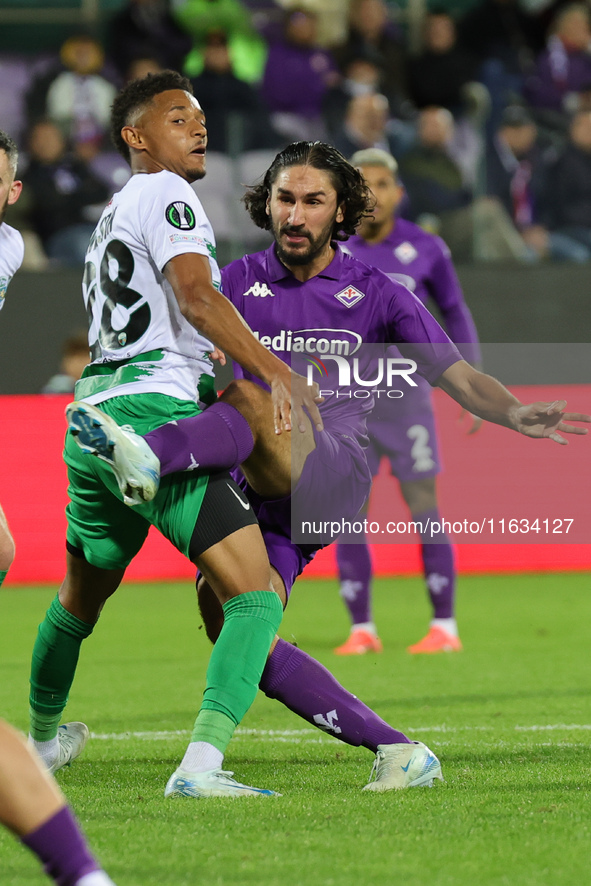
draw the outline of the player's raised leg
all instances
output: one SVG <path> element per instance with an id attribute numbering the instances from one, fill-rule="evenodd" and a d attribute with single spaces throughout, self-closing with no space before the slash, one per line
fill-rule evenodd
<path id="1" fill-rule="evenodd" d="M 92 855 L 75 819 L 58 787 L 22 736 L 5 722 L 0 720 L 0 821 L 16 835 L 39 858 L 48 876 L 61 886 L 113 886 L 112 882 Z"/>
<path id="2" fill-rule="evenodd" d="M 156 494 L 161 477 L 177 472 L 190 471 L 198 468 L 205 471 L 231 470 L 247 458 L 253 447 L 253 436 L 247 421 L 230 405 L 219 400 L 199 415 L 170 422 L 143 436 L 119 425 L 101 410 L 85 402 L 75 402 L 67 407 L 66 414 L 70 431 L 83 452 L 97 456 L 110 466 L 114 473 L 126 504 L 132 506 L 151 501 Z"/>
<path id="3" fill-rule="evenodd" d="M 169 422 L 143 435 L 119 425 L 102 410 L 84 402 L 73 402 L 67 407 L 66 414 L 70 433 L 75 439 L 82 452 L 97 456 L 112 469 L 126 504 L 132 506 L 151 501 L 157 493 L 160 478 L 173 473 L 199 470 L 210 472 L 233 469 L 243 464 L 246 476 L 259 494 L 275 496 L 288 495 L 301 472 L 306 456 L 315 447 L 310 421 L 305 417 L 306 431 L 291 435 L 274 434 L 271 394 L 251 382 L 240 379 L 229 384 L 221 398 L 198 415 Z"/>

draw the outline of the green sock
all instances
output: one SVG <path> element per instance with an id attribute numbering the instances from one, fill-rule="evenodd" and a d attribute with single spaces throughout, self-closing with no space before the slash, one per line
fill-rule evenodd
<path id="1" fill-rule="evenodd" d="M 199 713 L 195 722 L 191 738 L 191 742 L 196 742 L 198 741 L 207 742 L 215 747 L 224 754 L 236 727 L 236 723 L 224 714 L 216 710 L 206 709 L 202 709 Z"/>
<path id="2" fill-rule="evenodd" d="M 2 586 L 3 582 L 6 577 L 7 573 L 7 571 L 0 571 L 0 587 Z"/>
<path id="3" fill-rule="evenodd" d="M 55 737 L 61 716 L 66 704 L 78 661 L 81 642 L 92 632 L 94 626 L 82 621 L 67 611 L 61 604 L 56 594 L 39 629 L 33 651 L 30 682 L 30 731 L 33 739 L 40 741 L 50 740 Z"/>
<path id="4" fill-rule="evenodd" d="M 192 741 L 207 741 L 224 753 L 236 726 L 242 719 L 254 700 L 272 642 L 281 622 L 283 611 L 279 597 L 272 591 L 255 591 L 238 595 L 223 605 L 224 625 L 212 651 L 207 672 L 205 693 L 201 709 L 193 730 Z"/>

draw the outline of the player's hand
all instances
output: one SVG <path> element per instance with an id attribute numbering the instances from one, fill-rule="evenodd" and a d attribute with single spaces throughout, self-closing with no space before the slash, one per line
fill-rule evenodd
<path id="1" fill-rule="evenodd" d="M 227 361 L 226 354 L 220 349 L 214 346 L 214 350 L 209 353 L 209 356 L 212 361 L 217 360 L 221 366 L 225 366 Z"/>
<path id="2" fill-rule="evenodd" d="M 580 413 L 565 413 L 566 401 L 560 400 L 551 403 L 539 402 L 519 407 L 516 411 L 516 429 L 521 433 L 534 438 L 547 438 L 565 446 L 568 442 L 559 432 L 568 434 L 585 435 L 589 432 L 587 428 L 575 426 L 569 423 L 573 421 L 591 423 L 591 415 Z"/>
<path id="3" fill-rule="evenodd" d="M 467 432 L 467 435 L 471 435 L 477 432 L 481 427 L 483 423 L 483 419 L 471 413 L 462 407 L 458 421 L 460 423 L 464 423 L 467 416 L 469 420 Z"/>
<path id="4" fill-rule="evenodd" d="M 309 385 L 307 379 L 297 373 L 290 371 L 289 377 L 285 374 L 275 377 L 271 383 L 271 391 L 273 406 L 274 426 L 276 434 L 281 434 L 283 430 L 291 431 L 294 424 L 302 434 L 306 431 L 307 425 L 305 412 L 307 411 L 316 430 L 322 431 L 324 427 L 317 405 L 325 400 L 320 396 L 318 384 Z"/>

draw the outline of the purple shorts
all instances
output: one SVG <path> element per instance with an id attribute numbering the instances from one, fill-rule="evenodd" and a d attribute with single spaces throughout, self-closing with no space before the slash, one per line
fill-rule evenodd
<path id="1" fill-rule="evenodd" d="M 371 487 L 371 476 L 365 457 L 365 451 L 353 437 L 343 433 L 325 430 L 315 434 L 316 447 L 307 458 L 300 479 L 291 495 L 281 499 L 263 499 L 252 490 L 239 470 L 232 473 L 249 499 L 259 522 L 271 565 L 277 570 L 283 579 L 288 596 L 296 579 L 319 550 L 335 540 L 337 536 L 325 537 L 322 533 L 303 536 L 291 531 L 301 519 L 319 521 L 354 520 L 369 494 Z"/>
<path id="2" fill-rule="evenodd" d="M 393 475 L 402 483 L 436 476 L 441 470 L 433 409 L 431 399 L 431 386 L 420 378 L 417 387 L 405 392 L 404 397 L 394 400 L 379 398 L 367 421 L 370 444 L 365 454 L 373 477 L 378 473 L 380 461 L 383 456 L 388 457 Z"/>

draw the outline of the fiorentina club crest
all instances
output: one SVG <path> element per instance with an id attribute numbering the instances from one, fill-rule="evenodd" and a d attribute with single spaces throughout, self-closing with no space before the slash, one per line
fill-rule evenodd
<path id="1" fill-rule="evenodd" d="M 340 301 L 344 305 L 348 308 L 350 308 L 363 298 L 366 295 L 353 287 L 349 286 L 333 296 Z"/>
<path id="2" fill-rule="evenodd" d="M 416 248 L 411 244 L 407 240 L 394 249 L 394 254 L 402 263 L 407 264 L 413 261 L 418 255 Z"/>

